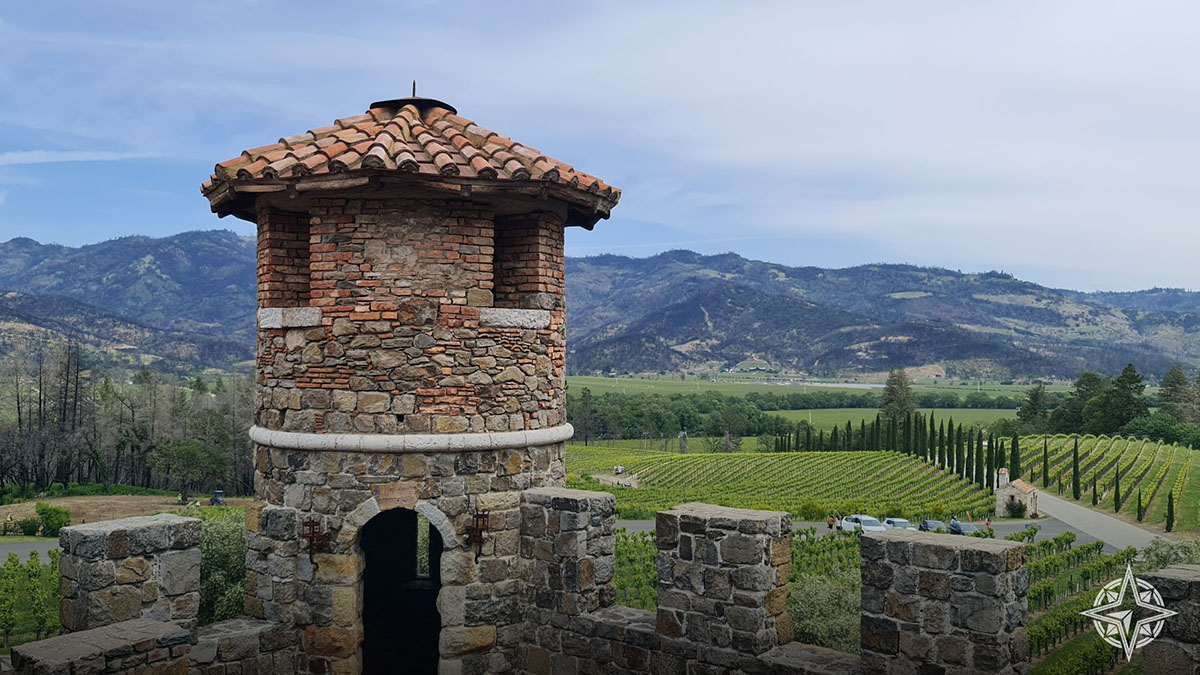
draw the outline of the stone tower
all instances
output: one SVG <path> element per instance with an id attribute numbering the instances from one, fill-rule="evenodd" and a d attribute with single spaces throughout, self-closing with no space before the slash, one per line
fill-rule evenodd
<path id="1" fill-rule="evenodd" d="M 251 150 L 220 164 L 202 190 L 215 212 L 258 223 L 258 319 L 255 490 L 262 505 L 248 514 L 246 613 L 303 629 L 307 667 L 314 673 L 393 672 L 397 657 L 445 672 L 494 672 L 512 662 L 521 633 L 517 564 L 522 490 L 562 485 L 564 442 L 573 434 L 565 416 L 563 235 L 565 226 L 591 228 L 615 206 L 621 193 L 597 179 L 461 117 L 452 106 L 432 99 L 408 98 L 372 103 L 368 112 Z"/>

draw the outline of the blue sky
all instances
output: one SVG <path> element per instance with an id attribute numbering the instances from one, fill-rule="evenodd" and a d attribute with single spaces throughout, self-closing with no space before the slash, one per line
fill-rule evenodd
<path id="1" fill-rule="evenodd" d="M 1194 285 L 1200 203 L 1200 42 L 1194 39 L 1200 5 L 1184 2 L 1052 2 L 517 3 L 285 2 L 258 0 L 173 3 L 107 2 L 5 3 L 0 9 L 0 241 L 20 235 L 74 246 L 128 234 L 164 235 L 191 229 L 227 228 L 251 235 L 252 225 L 213 216 L 197 190 L 215 163 L 255 146 L 362 111 L 370 101 L 406 95 L 414 77 L 420 94 L 447 100 L 468 117 L 624 188 L 622 203 L 594 232 L 570 230 L 567 253 L 647 255 L 674 248 L 741 254 L 793 265 L 843 266 L 871 262 L 907 262 L 968 270 L 1003 269 L 1037 282 L 1086 289 Z"/>

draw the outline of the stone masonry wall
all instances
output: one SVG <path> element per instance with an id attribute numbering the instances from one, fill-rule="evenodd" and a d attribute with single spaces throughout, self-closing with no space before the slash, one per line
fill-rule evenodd
<path id="1" fill-rule="evenodd" d="M 188 655 L 189 675 L 290 675 L 308 671 L 299 649 L 299 634 L 295 629 L 266 621 L 238 618 L 216 623 L 199 630 L 197 641 Z"/>
<path id="2" fill-rule="evenodd" d="M 451 433 L 523 430 L 556 426 L 564 422 L 564 319 L 562 285 L 562 222 L 556 215 L 527 215 L 502 243 L 511 256 L 504 264 L 504 301 L 496 302 L 493 293 L 493 213 L 469 202 L 400 200 L 382 201 L 318 199 L 310 214 L 311 298 L 308 302 L 322 313 L 311 325 L 286 327 L 260 323 L 258 353 L 259 381 L 257 425 L 267 428 L 301 432 L 381 433 Z M 260 265 L 261 284 L 288 275 L 280 266 Z"/>
<path id="3" fill-rule="evenodd" d="M 195 627 L 199 603 L 201 521 L 170 514 L 161 514 L 66 527 L 60 532 L 60 543 L 63 553 L 60 564 L 60 621 L 64 632 L 81 631 L 142 617 L 174 623 L 190 630 Z"/>
<path id="4" fill-rule="evenodd" d="M 440 566 L 441 658 L 446 668 L 480 673 L 504 672 L 513 661 L 523 626 L 517 595 L 520 589 L 518 563 L 521 517 L 521 492 L 536 487 L 561 485 L 564 478 L 563 443 L 545 446 L 504 450 L 433 453 L 375 453 L 309 452 L 259 447 L 256 459 L 256 491 L 268 504 L 247 510 L 246 613 L 253 617 L 282 623 L 302 629 L 309 666 L 314 673 L 357 673 L 362 637 L 362 574 L 367 562 L 358 545 L 361 528 L 381 511 L 404 507 L 425 516 L 441 535 L 444 547 Z M 468 526 L 479 509 L 489 511 L 488 531 L 477 561 L 475 548 L 464 546 Z M 306 542 L 299 538 L 303 522 L 315 519 L 321 532 L 330 534 L 330 550 L 309 555 Z"/>
<path id="5" fill-rule="evenodd" d="M 1029 652 L 1026 633 L 1028 574 L 1025 566 L 1026 546 L 1016 542 L 897 530 L 863 535 L 861 542 L 863 611 L 861 622 L 862 673 L 895 675 L 932 672 L 948 675 L 972 675 L 979 672 L 1011 674 L 1028 672 Z"/>
<path id="6" fill-rule="evenodd" d="M 17 646 L 12 649 L 12 665 L 17 675 L 186 675 L 188 671 L 188 655 L 191 647 L 189 631 L 177 625 L 144 618 L 139 618 L 68 635 L 63 635 Z"/>
<path id="7" fill-rule="evenodd" d="M 1178 565 L 1139 577 L 1155 587 L 1161 594 L 1165 607 L 1179 613 L 1166 619 L 1164 629 L 1155 640 L 1143 648 L 1143 667 L 1145 674 L 1168 673 L 1182 675 L 1200 675 L 1200 565 Z"/>
<path id="8" fill-rule="evenodd" d="M 526 634 L 518 654 L 517 670 L 531 675 L 655 673 L 661 675 L 715 675 L 753 673 L 789 675 L 851 675 L 859 671 L 859 657 L 814 647 L 777 642 L 790 639 L 791 628 L 781 607 L 787 602 L 790 559 L 790 518 L 785 514 L 689 504 L 659 514 L 659 614 L 612 605 L 614 502 L 609 494 L 560 489 L 530 491 L 523 500 L 521 579 L 526 583 Z"/>

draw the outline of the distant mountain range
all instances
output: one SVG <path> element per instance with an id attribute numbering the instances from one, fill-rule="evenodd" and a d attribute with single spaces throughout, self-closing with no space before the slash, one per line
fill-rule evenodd
<path id="1" fill-rule="evenodd" d="M 1200 294 L 1176 289 L 1088 293 L 1048 288 L 997 272 L 974 274 L 904 265 L 867 265 L 843 269 L 787 266 L 745 259 L 735 254 L 705 256 L 688 251 L 671 251 L 644 259 L 610 255 L 566 259 L 569 363 L 571 373 L 625 373 L 757 367 L 822 374 L 875 374 L 893 366 L 923 367 L 962 376 L 1075 376 L 1084 368 L 1113 373 L 1129 361 L 1150 374 L 1160 374 L 1176 361 L 1200 365 Z M 163 238 L 127 237 L 75 249 L 22 238 L 0 243 L 0 352 L 10 347 L 18 336 L 46 341 L 72 336 L 90 347 L 95 359 L 120 366 L 152 361 L 177 372 L 248 367 L 254 352 L 255 241 L 226 231 L 204 231 Z"/>

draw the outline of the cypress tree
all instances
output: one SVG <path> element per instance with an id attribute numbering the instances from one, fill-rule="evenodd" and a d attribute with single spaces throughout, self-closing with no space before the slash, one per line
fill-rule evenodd
<path id="1" fill-rule="evenodd" d="M 1093 478 L 1092 497 L 1091 502 L 1093 507 L 1098 505 L 1098 493 L 1095 475 Z"/>
<path id="2" fill-rule="evenodd" d="M 1018 435 L 1014 433 L 1012 440 L 1010 464 L 1010 479 L 1015 480 L 1022 477 L 1019 441 Z"/>
<path id="3" fill-rule="evenodd" d="M 859 437 L 858 450 L 862 451 L 866 449 L 867 437 L 867 433 L 865 419 L 860 419 L 860 428 Z"/>
<path id="4" fill-rule="evenodd" d="M 1121 507 L 1121 497 L 1119 480 L 1120 476 L 1119 466 L 1119 462 L 1115 471 L 1114 484 L 1114 511 L 1119 512 Z"/>
<path id="5" fill-rule="evenodd" d="M 944 421 L 940 425 L 938 432 L 938 450 L 937 463 L 939 467 L 945 468 L 946 462 L 946 425 Z"/>
<path id="6" fill-rule="evenodd" d="M 1144 515 L 1142 496 L 1142 492 L 1140 486 L 1138 491 L 1137 508 L 1137 521 L 1142 522 Z"/>
<path id="7" fill-rule="evenodd" d="M 889 418 L 888 431 L 888 437 L 887 450 L 895 450 L 897 447 L 897 418 Z"/>
<path id="8" fill-rule="evenodd" d="M 994 488 L 995 467 L 994 460 L 994 450 L 991 436 L 989 436 L 986 453 L 986 470 L 984 487 L 990 490 Z"/>
<path id="9" fill-rule="evenodd" d="M 826 451 L 825 438 L 825 433 L 823 429 L 819 432 L 818 441 L 818 451 Z"/>
<path id="10" fill-rule="evenodd" d="M 906 454 L 912 454 L 912 434 L 911 430 L 912 424 L 912 413 L 910 412 L 905 415 L 902 433 L 903 441 L 903 452 Z"/>
<path id="11" fill-rule="evenodd" d="M 966 436 L 966 451 L 964 471 L 964 475 L 968 482 L 975 482 L 974 435 L 969 429 Z"/>
<path id="12" fill-rule="evenodd" d="M 929 416 L 928 441 L 929 461 L 936 464 L 937 460 L 937 430 L 935 424 L 934 414 L 931 412 Z"/>
<path id="13" fill-rule="evenodd" d="M 980 431 L 976 434 L 975 455 L 975 465 L 974 469 L 975 477 L 975 481 L 981 488 L 984 487 L 985 473 L 985 458 L 984 453 L 982 431 Z"/>
<path id="14" fill-rule="evenodd" d="M 1170 533 L 1173 529 L 1175 519 L 1173 490 L 1168 493 L 1168 497 L 1165 530 Z"/>
<path id="15" fill-rule="evenodd" d="M 1043 474 L 1043 488 L 1048 488 L 1049 473 L 1048 452 L 1048 439 L 1044 439 L 1043 454 L 1043 464 L 1042 468 Z"/>
<path id="16" fill-rule="evenodd" d="M 956 434 L 955 451 L 955 474 L 959 476 L 965 476 L 965 455 L 963 427 L 960 425 L 957 430 Z"/>
<path id="17" fill-rule="evenodd" d="M 807 451 L 812 451 L 813 449 L 812 429 L 811 425 L 805 425 L 805 434 L 804 449 Z"/>
<path id="18" fill-rule="evenodd" d="M 843 441 L 844 450 L 848 451 L 852 449 L 853 433 L 853 429 L 851 421 L 847 420 L 845 428 L 845 433 Z"/>
<path id="19" fill-rule="evenodd" d="M 1061 468 L 1057 475 L 1057 491 L 1060 496 L 1063 493 L 1062 480 L 1062 471 Z"/>
<path id="20" fill-rule="evenodd" d="M 1081 496 L 1080 475 L 1079 468 L 1079 454 L 1078 437 L 1076 437 L 1074 443 L 1072 461 L 1072 496 L 1074 500 L 1079 500 Z"/>
<path id="21" fill-rule="evenodd" d="M 839 428 L 836 424 L 832 430 L 830 436 L 830 450 L 835 451 L 840 449 Z"/>

